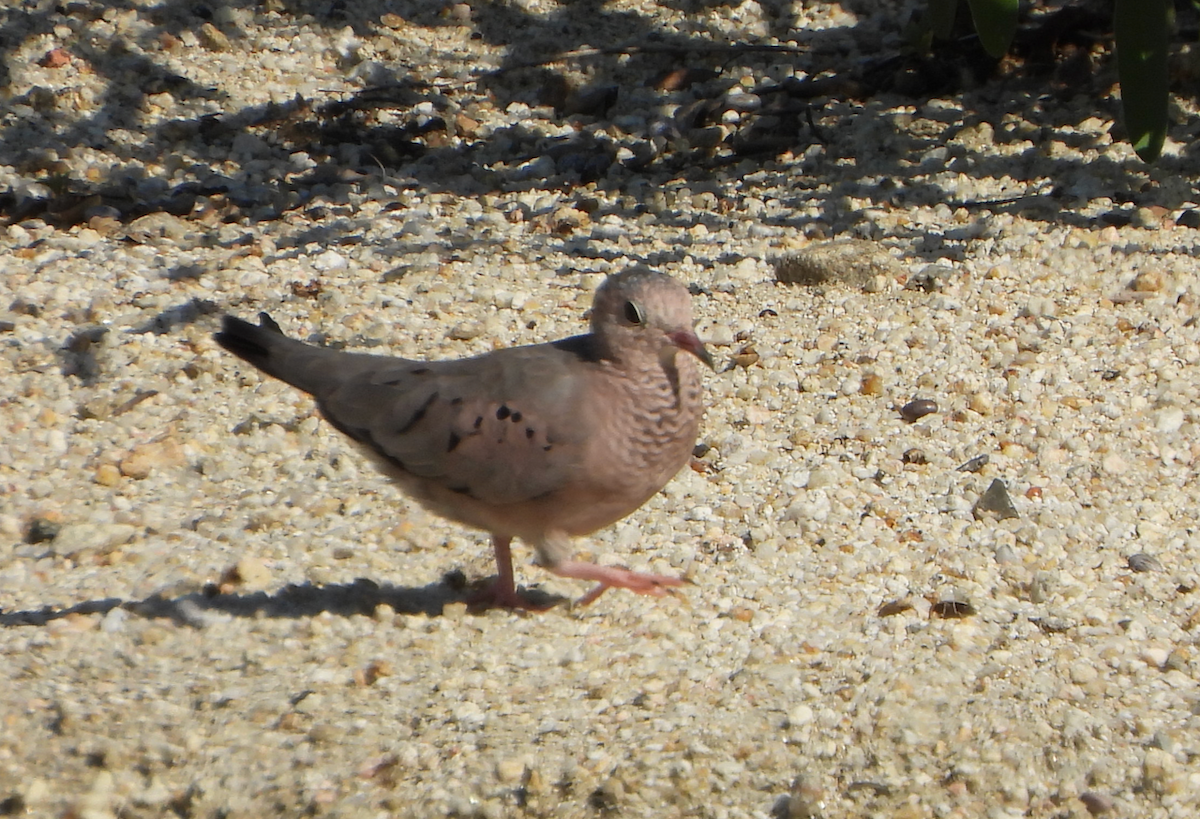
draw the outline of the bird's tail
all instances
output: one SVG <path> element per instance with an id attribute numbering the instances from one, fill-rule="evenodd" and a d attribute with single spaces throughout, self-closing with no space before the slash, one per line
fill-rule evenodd
<path id="1" fill-rule="evenodd" d="M 220 346 L 266 373 L 306 392 L 319 396 L 337 380 L 336 358 L 346 355 L 337 351 L 309 345 L 284 335 L 280 327 L 266 312 L 259 313 L 259 324 L 255 325 L 241 319 L 227 315 L 223 317 L 222 330 L 213 336 Z"/>

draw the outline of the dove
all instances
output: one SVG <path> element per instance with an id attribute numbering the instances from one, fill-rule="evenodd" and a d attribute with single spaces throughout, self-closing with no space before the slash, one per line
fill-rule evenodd
<path id="1" fill-rule="evenodd" d="M 258 326 L 227 314 L 214 340 L 227 351 L 313 397 L 324 419 L 352 440 L 399 489 L 435 514 L 491 535 L 498 577 L 471 602 L 483 606 L 540 609 L 515 587 L 511 552 L 514 537 L 533 547 L 538 564 L 558 576 L 596 583 L 577 603 L 590 604 L 609 588 L 624 588 L 640 594 L 661 595 L 684 580 L 575 559 L 570 539 L 591 534 L 631 514 L 653 496 L 690 460 L 703 413 L 701 363 L 712 369 L 710 354 L 694 332 L 690 294 L 684 285 L 660 272 L 637 267 L 607 277 L 595 292 L 588 333 L 547 343 L 506 348 L 465 359 L 428 361 L 342 351 L 310 345 L 286 336 L 268 314 L 260 313 Z"/>

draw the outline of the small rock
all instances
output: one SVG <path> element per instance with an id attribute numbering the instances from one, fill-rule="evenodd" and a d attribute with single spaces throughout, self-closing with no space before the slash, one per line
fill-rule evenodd
<path id="1" fill-rule="evenodd" d="M 229 40 L 224 33 L 211 23 L 205 22 L 198 31 L 198 38 L 202 46 L 206 49 L 213 52 L 227 52 L 231 50 L 232 46 Z"/>
<path id="2" fill-rule="evenodd" d="M 1163 669 L 1170 655 L 1170 651 L 1164 647 L 1158 646 L 1150 646 L 1141 651 L 1140 658 L 1149 665 L 1155 668 Z"/>
<path id="3" fill-rule="evenodd" d="M 506 785 L 513 786 L 518 785 L 525 776 L 526 766 L 524 760 L 516 758 L 505 758 L 498 762 L 496 768 L 496 775 L 500 782 Z"/>
<path id="4" fill-rule="evenodd" d="M 927 265 L 909 278 L 905 285 L 905 290 L 919 290 L 925 292 L 935 292 L 944 290 L 949 282 L 955 276 L 955 269 L 945 265 Z"/>
<path id="5" fill-rule="evenodd" d="M 344 256 L 332 250 L 327 250 L 312 259 L 312 264 L 315 269 L 323 271 L 329 271 L 347 269 L 348 263 Z"/>
<path id="6" fill-rule="evenodd" d="M 1185 415 L 1182 408 L 1175 406 L 1167 406 L 1160 409 L 1156 416 L 1156 428 L 1158 432 L 1165 434 L 1170 434 L 1178 431 L 1182 426 L 1185 420 Z"/>
<path id="7" fill-rule="evenodd" d="M 130 541 L 137 534 L 137 528 L 127 524 L 97 524 L 86 523 L 67 525 L 62 528 L 53 542 L 53 550 L 56 555 L 70 557 L 85 551 L 93 551 L 104 554 Z"/>
<path id="8" fill-rule="evenodd" d="M 1176 219 L 1176 224 L 1182 227 L 1191 228 L 1200 228 L 1200 210 L 1192 208 L 1183 211 Z"/>
<path id="9" fill-rule="evenodd" d="M 1184 777 L 1179 764 L 1174 756 L 1160 749 L 1152 747 L 1147 747 L 1144 752 L 1143 769 L 1143 784 L 1147 789 L 1160 795 L 1167 795 L 1179 792 L 1184 787 Z"/>
<path id="10" fill-rule="evenodd" d="M 1160 561 L 1152 555 L 1139 552 L 1128 557 L 1128 566 L 1131 571 L 1138 573 L 1161 571 L 1163 567 Z"/>
<path id="11" fill-rule="evenodd" d="M 1163 223 L 1161 217 L 1154 209 L 1147 207 L 1140 207 L 1135 209 L 1132 215 L 1131 223 L 1133 227 L 1155 230 L 1159 229 Z"/>
<path id="12" fill-rule="evenodd" d="M 121 479 L 121 473 L 117 466 L 112 464 L 103 464 L 97 468 L 93 478 L 95 482 L 103 486 L 115 486 Z"/>
<path id="13" fill-rule="evenodd" d="M 123 630 L 129 615 L 125 609 L 117 607 L 110 610 L 102 619 L 100 625 L 100 630 L 106 633 L 117 633 Z"/>
<path id="14" fill-rule="evenodd" d="M 1019 517 L 1019 514 L 1014 505 L 1005 482 L 998 478 L 992 481 L 988 488 L 975 504 L 972 511 L 975 518 L 980 519 L 984 514 L 991 513 L 1001 520 Z"/>
<path id="15" fill-rule="evenodd" d="M 754 345 L 750 344 L 745 346 L 737 353 L 732 356 L 732 366 L 746 368 L 751 366 L 760 360 L 760 356 L 755 350 Z"/>
<path id="16" fill-rule="evenodd" d="M 1153 268 L 1139 272 L 1130 284 L 1130 289 L 1136 292 L 1158 292 L 1164 289 L 1166 285 L 1166 278 L 1162 270 L 1158 268 Z"/>
<path id="17" fill-rule="evenodd" d="M 482 323 L 473 321 L 468 321 L 453 326 L 449 332 L 449 338 L 464 341 L 473 339 L 478 337 L 484 332 L 484 327 Z"/>
<path id="18" fill-rule="evenodd" d="M 877 276 L 898 278 L 902 272 L 899 263 L 884 247 L 874 242 L 856 239 L 842 239 L 818 243 L 773 261 L 777 281 L 810 286 L 828 284 L 862 288 Z"/>
<path id="19" fill-rule="evenodd" d="M 938 405 L 934 400 L 916 398 L 902 406 L 899 410 L 901 416 L 907 423 L 912 423 L 927 415 L 938 412 Z"/>
<path id="20" fill-rule="evenodd" d="M 55 48 L 45 53 L 38 61 L 38 65 L 42 67 L 55 69 L 69 65 L 71 61 L 70 54 L 67 50 L 60 48 Z"/>
<path id="21" fill-rule="evenodd" d="M 153 470 L 183 466 L 187 462 L 186 455 L 180 445 L 173 440 L 168 439 L 137 446 L 119 464 L 120 473 L 126 477 L 136 479 L 143 479 L 149 476 Z"/>
<path id="22" fill-rule="evenodd" d="M 1087 791 L 1079 795 L 1080 800 L 1084 805 L 1092 816 L 1099 816 L 1112 810 L 1113 806 L 1113 802 L 1111 798 L 1105 795 L 1091 791 Z"/>
<path id="23" fill-rule="evenodd" d="M 983 469 L 990 461 L 990 456 L 985 453 L 970 459 L 958 467 L 956 471 L 961 472 L 976 473 Z"/>
<path id="24" fill-rule="evenodd" d="M 1128 462 L 1119 454 L 1115 452 L 1110 452 L 1101 459 L 1101 466 L 1104 471 L 1112 475 L 1120 475 L 1126 473 L 1129 468 Z"/>
<path id="25" fill-rule="evenodd" d="M 1099 675 L 1096 667 L 1092 662 L 1085 660 L 1081 660 L 1072 664 L 1069 670 L 1069 675 L 1072 682 L 1078 685 L 1085 685 L 1095 681 Z"/>
<path id="26" fill-rule="evenodd" d="M 271 573 L 269 569 L 261 558 L 251 556 L 242 558 L 235 566 L 235 570 L 239 579 L 245 588 L 254 590 L 266 588 L 269 584 L 271 579 Z"/>

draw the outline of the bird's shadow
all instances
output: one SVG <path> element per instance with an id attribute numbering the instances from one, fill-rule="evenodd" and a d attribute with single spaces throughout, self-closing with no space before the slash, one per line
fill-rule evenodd
<path id="1" fill-rule="evenodd" d="M 224 593 L 211 584 L 203 590 L 171 597 L 157 593 L 141 600 L 126 600 L 115 597 L 86 601 L 64 608 L 47 608 L 0 612 L 0 627 L 43 626 L 53 621 L 74 615 L 106 614 L 118 608 L 146 618 L 167 618 L 180 625 L 201 628 L 207 625 L 212 614 L 222 613 L 237 617 L 305 618 L 326 612 L 345 617 L 360 615 L 372 616 L 381 605 L 387 605 L 399 615 L 441 616 L 447 603 L 468 603 L 480 584 L 468 584 L 460 577 L 449 577 L 439 582 L 420 587 L 381 585 L 367 578 L 360 578 L 350 583 L 315 585 L 310 583 L 290 584 L 274 592 Z M 537 589 L 523 589 L 524 596 L 537 605 L 548 608 L 564 602 L 565 598 Z"/>

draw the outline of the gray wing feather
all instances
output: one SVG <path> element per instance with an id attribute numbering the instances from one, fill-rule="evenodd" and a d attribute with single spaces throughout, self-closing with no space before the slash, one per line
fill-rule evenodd
<path id="1" fill-rule="evenodd" d="M 322 412 L 331 423 L 366 446 L 390 467 L 485 502 L 498 504 L 517 503 L 545 495 L 565 485 L 578 470 L 584 435 L 581 416 L 579 360 L 548 345 L 502 350 L 473 359 L 427 363 L 388 359 L 342 380 L 336 388 L 318 398 Z"/>

